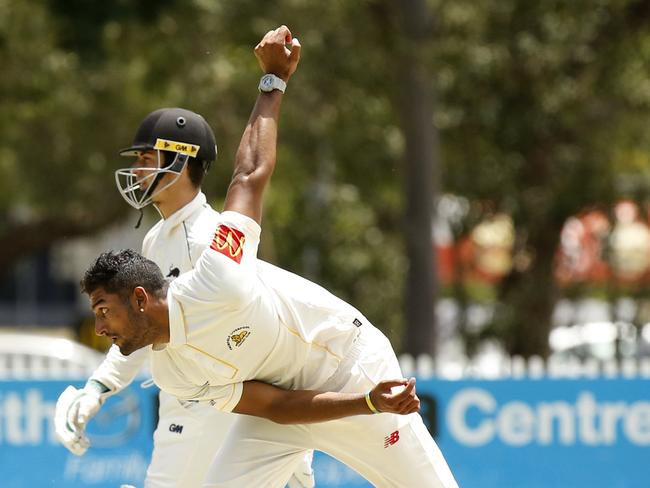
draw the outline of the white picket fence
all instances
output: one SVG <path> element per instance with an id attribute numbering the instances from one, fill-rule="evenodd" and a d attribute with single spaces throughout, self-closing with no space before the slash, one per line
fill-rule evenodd
<path id="1" fill-rule="evenodd" d="M 501 358 L 497 361 L 472 360 L 438 361 L 427 355 L 415 357 L 405 354 L 399 357 L 401 367 L 405 376 L 416 376 L 423 379 L 436 378 L 448 380 L 471 379 L 493 380 L 502 379 L 534 379 L 553 378 L 558 379 L 621 378 L 650 378 L 650 358 L 627 358 L 620 361 L 600 361 L 593 358 L 580 361 L 576 358 L 551 357 L 546 361 L 539 357 L 532 357 L 527 360 L 521 357 Z M 5 351 L 0 354 L 0 380 L 28 380 L 83 379 L 88 377 L 100 363 L 104 356 L 99 353 L 84 358 L 64 359 L 29 354 L 22 352 L 9 353 Z"/>
<path id="2" fill-rule="evenodd" d="M 78 379 L 87 378 L 103 360 L 104 354 L 82 345 L 66 338 L 58 337 L 48 337 L 41 335 L 30 335 L 18 333 L 0 333 L 0 380 L 39 380 L 62 379 Z"/>
<path id="3" fill-rule="evenodd" d="M 482 359 L 475 361 L 468 360 L 450 361 L 437 361 L 428 355 L 422 355 L 415 358 L 405 353 L 399 359 L 404 375 L 422 378 L 436 378 L 449 380 L 470 379 L 496 380 L 501 379 L 541 379 L 545 378 L 562 379 L 625 378 L 650 378 L 650 358 L 625 358 L 619 361 L 615 360 L 602 361 L 595 358 L 583 359 L 552 356 L 546 360 L 540 357 L 532 357 L 528 359 L 521 357 L 501 358 L 497 361 L 486 361 Z"/>
<path id="4" fill-rule="evenodd" d="M 70 379 L 83 379 L 89 377 L 97 366 L 99 365 L 99 361 L 90 361 L 85 364 L 81 364 L 64 359 L 39 356 L 33 356 L 22 354 L 8 354 L 4 353 L 0 355 L 0 380 L 47 380 Z"/>

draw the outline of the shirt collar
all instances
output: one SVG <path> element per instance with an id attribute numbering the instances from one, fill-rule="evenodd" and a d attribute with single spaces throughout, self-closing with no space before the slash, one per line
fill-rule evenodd
<path id="1" fill-rule="evenodd" d="M 167 295 L 169 322 L 170 341 L 169 344 L 172 347 L 177 347 L 186 343 L 187 341 L 185 317 L 184 316 L 182 304 L 175 298 L 170 285 Z"/>
<path id="2" fill-rule="evenodd" d="M 200 191 L 193 200 L 172 214 L 163 221 L 163 231 L 170 232 L 178 225 L 187 219 L 193 214 L 201 209 L 207 202 L 206 196 Z"/>

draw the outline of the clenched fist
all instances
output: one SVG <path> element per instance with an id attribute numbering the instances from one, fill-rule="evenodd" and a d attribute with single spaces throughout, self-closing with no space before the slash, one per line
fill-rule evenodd
<path id="1" fill-rule="evenodd" d="M 296 70 L 300 57 L 300 52 L 301 46 L 297 38 L 293 37 L 289 29 L 284 25 L 267 33 L 255 48 L 255 54 L 262 69 L 266 73 L 274 74 L 286 82 Z"/>
<path id="2" fill-rule="evenodd" d="M 389 380 L 381 382 L 369 392 L 369 397 L 372 404 L 377 411 L 383 413 L 383 412 L 400 414 L 405 415 L 419 411 L 420 407 L 420 401 L 416 394 L 415 388 L 416 378 L 411 379 Z M 397 392 L 392 392 L 394 387 Z"/>

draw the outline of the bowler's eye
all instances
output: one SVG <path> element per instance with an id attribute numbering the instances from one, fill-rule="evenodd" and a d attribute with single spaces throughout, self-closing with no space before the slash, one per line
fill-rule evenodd
<path id="1" fill-rule="evenodd" d="M 98 311 L 99 311 L 99 313 L 102 317 L 106 317 L 107 314 L 109 309 L 106 307 L 100 307 Z"/>

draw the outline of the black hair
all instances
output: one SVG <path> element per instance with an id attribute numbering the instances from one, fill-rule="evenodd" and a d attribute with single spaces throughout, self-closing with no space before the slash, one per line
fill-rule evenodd
<path id="1" fill-rule="evenodd" d="M 195 187 L 200 188 L 202 184 L 207 171 L 207 163 L 201 160 L 194 158 L 189 158 L 188 163 L 188 173 L 190 180 Z"/>
<path id="2" fill-rule="evenodd" d="M 100 254 L 93 264 L 87 269 L 80 283 L 82 292 L 89 295 L 99 288 L 103 288 L 106 292 L 117 294 L 125 300 L 137 286 L 143 286 L 147 291 L 160 297 L 166 292 L 168 284 L 158 266 L 152 261 L 147 259 L 132 249 L 117 251 L 111 251 Z"/>
<path id="3" fill-rule="evenodd" d="M 189 157 L 187 163 L 188 175 L 192 184 L 193 184 L 195 188 L 200 188 L 207 172 L 207 169 L 210 164 L 202 160 L 197 159 L 193 157 Z M 176 153 L 169 151 L 161 151 L 164 155 L 164 165 L 171 164 L 176 156 Z"/>

